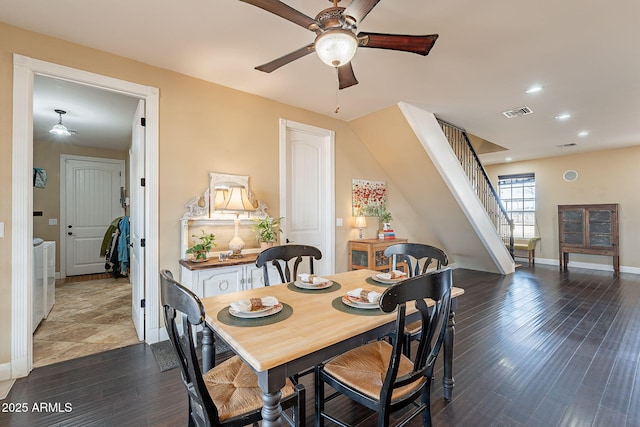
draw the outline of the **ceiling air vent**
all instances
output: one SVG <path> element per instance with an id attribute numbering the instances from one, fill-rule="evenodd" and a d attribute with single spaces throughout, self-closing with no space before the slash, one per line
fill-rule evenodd
<path id="1" fill-rule="evenodd" d="M 502 113 L 505 117 L 509 118 L 513 118 L 522 116 L 527 115 L 533 113 L 532 109 L 528 107 L 521 107 L 515 109 L 509 110 Z"/>
<path id="2" fill-rule="evenodd" d="M 577 145 L 576 143 L 569 143 L 565 144 L 557 145 L 558 148 L 564 148 L 573 147 Z"/>

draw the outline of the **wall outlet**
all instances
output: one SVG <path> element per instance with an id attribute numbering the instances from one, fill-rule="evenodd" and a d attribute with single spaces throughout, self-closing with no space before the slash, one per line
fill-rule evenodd
<path id="1" fill-rule="evenodd" d="M 48 223 L 50 225 L 57 225 L 58 221 L 57 223 L 57 218 L 49 218 Z"/>
<path id="2" fill-rule="evenodd" d="M 0 238 L 4 238 L 5 232 L 5 226 L 4 222 L 0 222 Z"/>

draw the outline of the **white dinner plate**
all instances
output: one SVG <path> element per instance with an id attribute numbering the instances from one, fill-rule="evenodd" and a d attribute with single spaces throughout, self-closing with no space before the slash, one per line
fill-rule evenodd
<path id="1" fill-rule="evenodd" d="M 254 311 L 248 312 L 241 311 L 237 311 L 230 307 L 229 308 L 229 313 L 234 316 L 240 318 L 255 318 L 266 317 L 275 314 L 279 312 L 283 309 L 283 305 L 279 302 L 278 304 L 270 307 L 266 307 L 262 309 Z"/>
<path id="2" fill-rule="evenodd" d="M 406 276 L 401 277 L 403 278 L 393 279 L 387 279 L 380 277 L 380 273 L 373 276 L 372 275 L 372 280 L 382 283 L 387 284 L 394 284 L 406 279 L 408 277 Z"/>
<path id="3" fill-rule="evenodd" d="M 321 284 L 316 284 L 299 281 L 294 281 L 294 285 L 299 288 L 304 289 L 311 289 L 316 290 L 325 289 L 330 287 L 333 285 L 333 281 L 329 280 L 326 281 L 328 282 L 319 283 Z"/>
<path id="4" fill-rule="evenodd" d="M 361 298 L 352 297 L 348 295 L 343 295 L 342 302 L 346 305 L 354 308 L 363 309 L 375 309 L 379 308 L 379 304 L 377 303 L 364 302 Z"/>

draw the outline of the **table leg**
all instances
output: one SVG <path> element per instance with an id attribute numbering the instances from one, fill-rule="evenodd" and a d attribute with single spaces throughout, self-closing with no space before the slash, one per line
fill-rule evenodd
<path id="1" fill-rule="evenodd" d="M 453 305 L 447 321 L 447 326 L 444 338 L 443 347 L 444 370 L 443 375 L 443 386 L 444 398 L 449 401 L 451 400 L 454 383 L 453 374 L 453 348 L 455 332 L 455 318 L 454 305 Z"/>
<path id="2" fill-rule="evenodd" d="M 267 393 L 263 392 L 262 397 L 263 403 L 263 407 L 261 411 L 262 417 L 262 426 L 270 427 L 273 426 L 282 426 L 280 417 L 282 410 L 280 403 L 281 395 L 281 391 L 277 391 L 272 393 Z"/>
<path id="3" fill-rule="evenodd" d="M 202 343 L 202 365 L 203 373 L 205 373 L 215 366 L 215 349 L 213 332 L 206 323 L 203 328 Z"/>
<path id="4" fill-rule="evenodd" d="M 262 391 L 263 407 L 261 411 L 262 417 L 262 427 L 273 427 L 282 425 L 281 420 L 282 407 L 281 406 L 281 390 L 284 386 L 286 381 L 286 376 L 284 370 L 276 368 L 276 370 L 259 372 L 257 373 L 258 379 L 258 384 Z"/>

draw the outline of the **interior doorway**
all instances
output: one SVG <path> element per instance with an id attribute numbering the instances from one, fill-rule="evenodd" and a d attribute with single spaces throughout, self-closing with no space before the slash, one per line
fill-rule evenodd
<path id="1" fill-rule="evenodd" d="M 284 219 L 284 236 L 288 242 L 309 245 L 319 248 L 323 256 L 316 266 L 317 273 L 323 275 L 335 273 L 335 227 L 335 214 L 334 155 L 335 135 L 333 131 L 287 120 L 280 119 L 280 214 Z"/>
<path id="2" fill-rule="evenodd" d="M 146 149 L 144 153 L 146 178 L 145 221 L 146 251 L 155 254 L 145 265 L 140 285 L 144 290 L 144 296 L 148 304 L 145 328 L 145 341 L 152 343 L 159 341 L 158 289 L 157 266 L 158 202 L 157 176 L 158 172 L 158 89 L 54 64 L 14 54 L 13 164 L 12 191 L 14 195 L 12 205 L 12 303 L 11 332 L 12 336 L 11 363 L 12 378 L 26 376 L 32 368 L 33 344 L 31 332 L 30 305 L 33 258 L 32 250 L 33 230 L 32 218 L 33 204 L 33 192 L 31 174 L 33 166 L 33 111 L 31 107 L 34 76 L 43 75 L 92 86 L 145 100 L 146 125 L 145 130 Z"/>
<path id="3" fill-rule="evenodd" d="M 125 194 L 125 164 L 124 160 L 69 155 L 63 154 L 60 161 L 60 187 L 61 191 L 60 208 L 60 247 L 65 249 L 60 251 L 60 270 L 63 276 L 72 276 L 93 274 L 105 272 L 105 256 L 102 248 L 106 233 L 115 220 L 127 214 L 120 195 Z"/>

